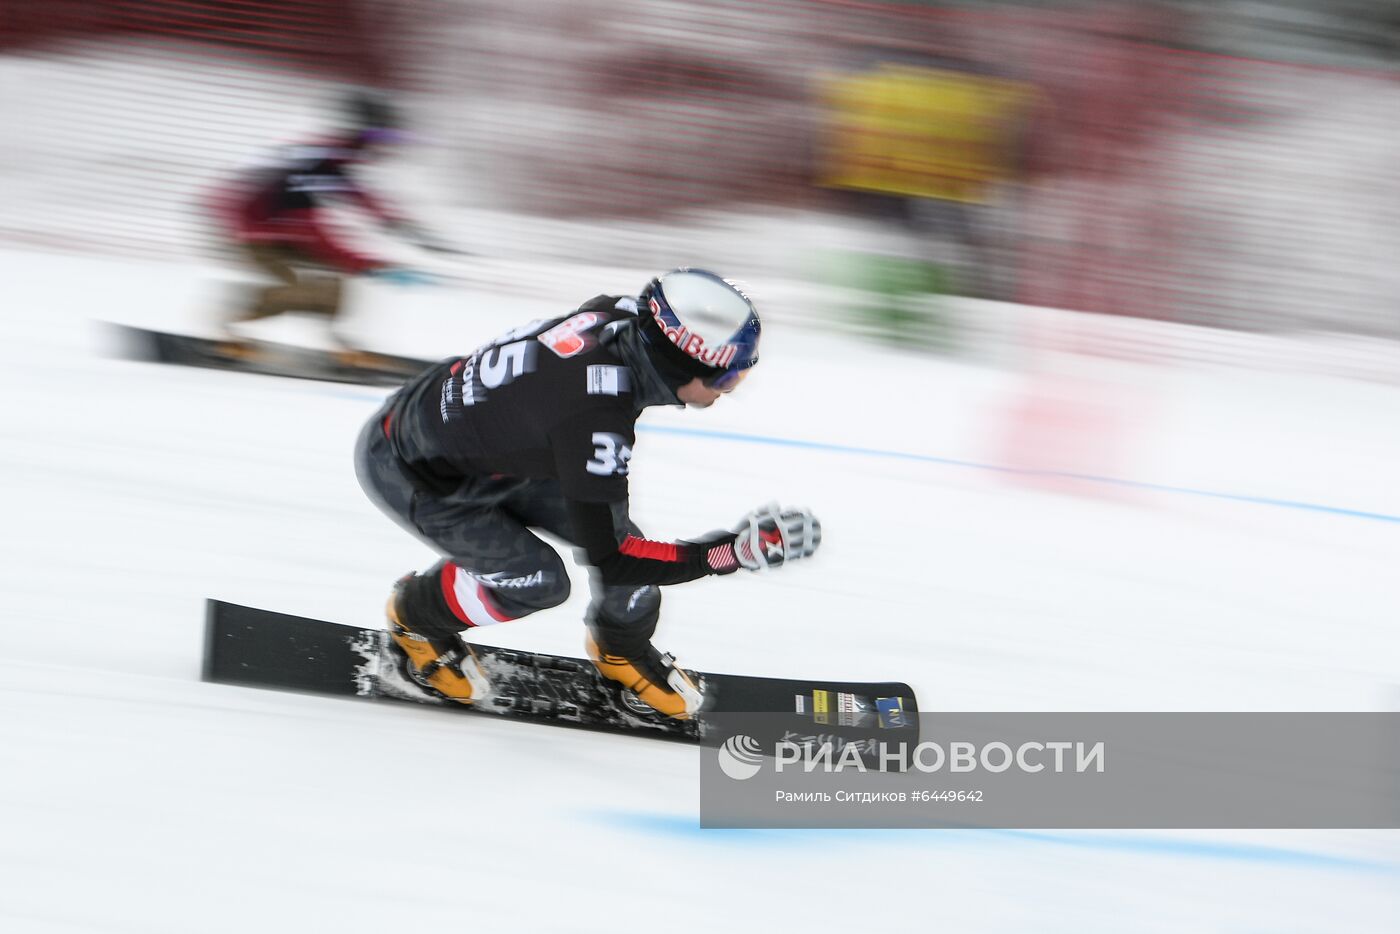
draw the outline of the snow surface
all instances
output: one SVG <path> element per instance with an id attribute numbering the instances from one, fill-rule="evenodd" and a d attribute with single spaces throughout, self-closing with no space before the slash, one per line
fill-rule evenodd
<path id="1" fill-rule="evenodd" d="M 841 930 L 1243 932 L 1394 931 L 1400 921 L 1400 838 L 1392 832 L 699 831 L 695 748 L 199 682 L 204 598 L 376 626 L 390 582 L 434 557 L 378 513 L 355 486 L 349 450 L 382 391 L 158 366 L 111 358 L 98 322 L 208 319 L 217 283 L 201 268 L 0 253 L 0 395 L 9 403 L 0 430 L 6 608 L 0 664 L 0 930 L 10 934 L 379 931 Z M 634 514 L 653 537 L 676 538 L 728 523 L 767 498 L 813 505 L 825 523 L 826 545 L 808 566 L 669 588 L 658 643 L 699 669 L 910 681 L 926 710 L 1394 710 L 1400 657 L 1400 388 L 1338 377 L 1085 359 L 997 367 L 897 352 L 802 328 L 780 313 L 765 336 L 764 365 L 736 396 L 707 411 L 653 411 L 644 418 L 633 480 Z M 465 350 L 529 316 L 565 310 L 556 297 L 638 288 L 620 272 L 574 272 L 514 297 L 470 287 L 356 294 L 360 332 L 430 354 Z M 481 634 L 482 641 L 578 655 L 583 579 L 568 606 Z"/>

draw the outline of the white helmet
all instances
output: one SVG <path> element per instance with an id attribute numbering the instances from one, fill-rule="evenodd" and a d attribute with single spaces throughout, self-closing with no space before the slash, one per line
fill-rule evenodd
<path id="1" fill-rule="evenodd" d="M 642 336 L 653 352 L 653 358 L 686 379 L 701 377 L 710 387 L 722 389 L 737 384 L 757 362 L 761 322 L 752 302 L 738 286 L 710 271 L 681 267 L 652 280 L 638 297 Z"/>

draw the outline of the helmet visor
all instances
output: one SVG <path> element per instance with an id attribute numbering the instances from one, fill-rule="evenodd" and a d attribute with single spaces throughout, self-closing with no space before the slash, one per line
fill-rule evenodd
<path id="1" fill-rule="evenodd" d="M 737 285 L 708 271 L 683 268 L 656 278 L 641 295 L 657 331 L 656 340 L 670 341 L 670 351 L 684 373 L 700 377 L 706 386 L 724 391 L 734 388 L 757 362 L 761 323 L 749 299 Z"/>
<path id="2" fill-rule="evenodd" d="M 703 384 L 711 388 L 723 392 L 731 391 L 746 379 L 751 369 L 750 365 L 745 367 L 727 369 L 715 376 L 705 380 Z"/>

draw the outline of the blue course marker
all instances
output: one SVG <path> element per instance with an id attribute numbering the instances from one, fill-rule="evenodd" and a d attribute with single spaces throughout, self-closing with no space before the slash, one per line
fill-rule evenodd
<path id="1" fill-rule="evenodd" d="M 590 815 L 594 820 L 620 830 L 655 836 L 684 837 L 693 842 L 721 846 L 807 849 L 817 842 L 827 846 L 868 844 L 881 847 L 906 846 L 959 850 L 981 847 L 1053 846 L 1116 853 L 1211 861 L 1262 864 L 1334 871 L 1400 875 L 1400 866 L 1382 861 L 1306 850 L 1226 841 L 1199 840 L 1129 833 L 1061 832 L 996 829 L 702 829 L 696 816 L 622 811 L 604 811 Z"/>
<path id="2" fill-rule="evenodd" d="M 882 449 L 740 433 L 638 424 L 638 432 L 809 450 L 839 454 L 931 464 L 1015 475 L 1070 479 L 1081 482 L 1164 493 L 1230 501 L 1262 506 L 1312 512 L 1400 525 L 1400 515 L 1359 510 L 1316 503 L 1145 482 L 1092 474 L 1010 467 L 960 459 Z M 363 391 L 340 388 L 319 387 L 312 392 L 344 399 L 382 403 L 384 396 L 373 396 Z"/>
<path id="3" fill-rule="evenodd" d="M 850 455 L 924 463 L 1018 475 L 1059 478 L 1119 487 L 1232 501 L 1257 505 L 1321 513 L 1388 523 L 1400 524 L 1400 515 L 1365 511 L 1314 503 L 1129 480 L 1105 476 L 1059 471 L 1009 467 L 973 461 L 881 449 L 800 440 L 683 428 L 637 425 L 638 432 L 685 436 L 742 443 L 786 447 Z"/>

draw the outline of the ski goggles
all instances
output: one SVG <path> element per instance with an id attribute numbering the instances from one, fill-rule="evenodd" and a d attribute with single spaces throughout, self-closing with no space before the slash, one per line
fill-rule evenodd
<path id="1" fill-rule="evenodd" d="M 731 391 L 746 379 L 753 366 L 757 361 L 756 355 L 740 367 L 732 367 L 723 371 L 717 375 L 704 380 L 704 386 L 723 392 Z"/>
<path id="2" fill-rule="evenodd" d="M 728 359 L 728 365 L 717 375 L 706 378 L 703 383 L 708 387 L 721 391 L 728 391 L 738 386 L 748 375 L 759 359 L 758 349 L 761 327 L 756 313 L 751 311 L 741 327 L 733 334 L 727 343 L 723 357 Z"/>

